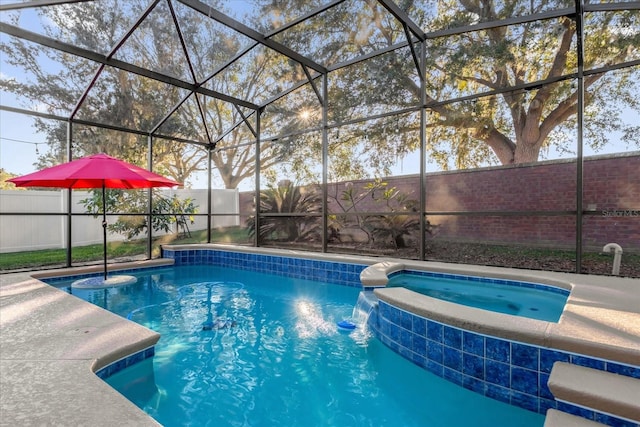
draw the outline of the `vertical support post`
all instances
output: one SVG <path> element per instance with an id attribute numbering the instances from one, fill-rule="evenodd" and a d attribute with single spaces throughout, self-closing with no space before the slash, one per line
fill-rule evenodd
<path id="1" fill-rule="evenodd" d="M 254 242 L 254 246 L 258 247 L 260 243 L 260 171 L 261 173 L 260 164 L 260 152 L 261 140 L 260 136 L 261 132 L 260 128 L 262 109 L 258 109 L 256 112 L 256 135 L 255 158 L 255 196 L 254 194 L 255 202 L 254 223 L 255 227 Z"/>
<path id="2" fill-rule="evenodd" d="M 72 194 L 72 190 L 70 187 L 67 191 L 67 198 L 66 215 L 67 219 L 66 242 L 66 267 L 72 267 Z M 72 161 L 72 155 L 73 125 L 70 119 L 67 124 L 67 145 L 66 149 L 67 161 Z"/>
<path id="3" fill-rule="evenodd" d="M 322 228 L 323 232 L 322 237 L 322 252 L 325 253 L 328 251 L 328 170 L 328 74 L 323 74 L 322 87 L 322 126 Z"/>
<path id="4" fill-rule="evenodd" d="M 152 188 L 149 187 L 147 197 L 148 195 L 147 218 L 147 228 L 148 232 L 147 239 L 147 259 L 152 259 L 152 251 L 153 229 L 152 225 L 153 223 L 152 219 L 153 213 L 153 199 L 152 201 L 153 193 Z M 148 169 L 153 172 L 153 136 L 150 134 L 147 141 L 148 157 Z"/>
<path id="5" fill-rule="evenodd" d="M 420 112 L 420 168 L 419 172 L 420 176 L 420 196 L 419 200 L 420 206 L 420 240 L 419 249 L 420 259 L 424 260 L 426 256 L 426 238 L 427 230 L 426 207 L 426 124 L 426 81 L 424 77 L 426 74 L 425 63 L 426 65 L 426 44 L 422 41 L 421 46 L 420 66 L 422 72 L 418 73 L 421 77 L 420 86 L 421 93 L 420 100 L 421 105 Z"/>
<path id="6" fill-rule="evenodd" d="M 583 153 L 583 134 L 584 112 L 584 9 L 583 0 L 576 0 L 576 29 L 577 71 L 577 143 L 576 174 L 576 264 L 576 273 L 580 273 L 582 269 L 583 234 L 583 168 L 584 164 Z"/>

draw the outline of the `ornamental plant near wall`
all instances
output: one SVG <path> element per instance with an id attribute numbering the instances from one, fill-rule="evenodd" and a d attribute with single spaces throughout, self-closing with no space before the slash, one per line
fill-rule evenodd
<path id="1" fill-rule="evenodd" d="M 147 199 L 146 192 L 117 190 L 107 190 L 105 204 L 107 212 L 115 210 L 116 206 L 120 207 L 125 206 L 127 212 L 139 215 L 120 215 L 114 224 L 109 224 L 107 228 L 110 232 L 124 234 L 129 241 L 147 230 Z M 171 229 L 171 225 L 175 223 L 177 228 L 176 232 L 189 237 L 191 236 L 189 225 L 194 223 L 194 215 L 199 211 L 192 198 L 180 199 L 175 193 L 171 198 L 160 195 L 155 195 L 152 200 L 152 211 L 151 222 L 153 231 L 169 233 Z M 79 201 L 85 208 L 87 213 L 91 213 L 96 217 L 102 213 L 102 190 L 91 190 L 92 197 Z"/>
<path id="2" fill-rule="evenodd" d="M 347 229 L 356 228 L 363 232 L 367 237 L 367 244 L 383 248 L 391 247 L 397 250 L 412 245 L 407 237 L 420 232 L 420 218 L 417 200 L 410 198 L 408 194 L 402 192 L 395 187 L 389 187 L 387 182 L 377 179 L 364 185 L 359 193 L 351 183 L 346 184 L 339 197 L 333 196 L 335 204 L 343 213 L 356 215 L 343 215 L 335 214 L 330 216 L 329 234 L 334 242 L 343 242 L 343 235 Z M 432 230 L 431 224 L 426 221 L 426 232 L 431 234 Z M 366 204 L 367 212 L 376 212 L 370 214 L 361 209 Z"/>
<path id="3" fill-rule="evenodd" d="M 298 242 L 316 242 L 321 240 L 321 226 L 316 217 L 304 216 L 279 216 L 279 214 L 296 213 L 317 213 L 321 211 L 322 199 L 315 189 L 295 185 L 291 180 L 282 180 L 275 186 L 270 186 L 260 193 L 260 202 L 259 237 L 261 241 Z M 250 236 L 255 236 L 256 230 L 256 221 L 255 216 L 250 216 L 247 220 L 248 231 Z"/>

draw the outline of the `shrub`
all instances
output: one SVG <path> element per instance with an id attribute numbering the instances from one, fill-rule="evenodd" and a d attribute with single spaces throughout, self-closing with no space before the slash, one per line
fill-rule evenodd
<path id="1" fill-rule="evenodd" d="M 146 213 L 148 206 L 147 192 L 118 190 L 107 190 L 105 204 L 107 212 L 115 210 L 117 206 L 120 211 L 124 210 L 131 214 L 120 215 L 114 224 L 110 224 L 106 227 L 110 232 L 124 234 L 127 239 L 131 239 L 146 231 L 148 227 Z M 171 232 L 171 226 L 174 222 L 177 227 L 176 231 L 181 230 L 183 235 L 190 236 L 189 223 L 193 224 L 194 220 L 192 215 L 197 213 L 197 206 L 191 198 L 180 199 L 175 193 L 172 197 L 157 195 L 152 199 L 151 219 L 153 231 Z M 91 190 L 91 197 L 80 201 L 88 213 L 92 213 L 96 217 L 102 213 L 102 190 Z"/>
<path id="2" fill-rule="evenodd" d="M 301 187 L 288 180 L 282 180 L 275 187 L 271 186 L 260 193 L 260 211 L 259 240 L 285 241 L 289 242 L 316 241 L 320 240 L 321 227 L 316 218 L 305 216 L 277 216 L 278 214 L 319 212 L 321 207 L 321 198 L 314 188 Z M 256 235 L 256 220 L 254 215 L 247 219 L 248 231 L 251 237 Z"/>

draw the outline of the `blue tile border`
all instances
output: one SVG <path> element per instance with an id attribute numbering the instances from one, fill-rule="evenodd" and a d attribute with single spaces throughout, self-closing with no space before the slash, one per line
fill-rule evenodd
<path id="1" fill-rule="evenodd" d="M 129 367 L 149 358 L 153 357 L 155 353 L 155 347 L 150 347 L 121 359 L 110 364 L 102 368 L 95 373 L 98 377 L 104 380 L 128 367 Z"/>
<path id="2" fill-rule="evenodd" d="M 376 337 L 389 347 L 409 360 L 438 376 L 491 398 L 542 414 L 551 408 L 575 414 L 579 412 L 586 418 L 614 427 L 640 427 L 636 424 L 605 414 L 582 408 L 566 408 L 568 404 L 557 402 L 547 385 L 553 362 L 561 361 L 608 371 L 640 379 L 640 366 L 632 366 L 586 356 L 485 335 L 455 327 L 420 316 L 378 300 L 378 309 L 371 312 L 377 319 L 369 319 L 368 323 Z"/>
<path id="3" fill-rule="evenodd" d="M 163 258 L 174 259 L 175 265 L 204 264 L 274 274 L 283 276 L 310 280 L 361 288 L 360 274 L 368 265 L 300 258 L 244 252 L 237 252 L 229 250 L 207 249 L 172 250 L 163 248 Z"/>

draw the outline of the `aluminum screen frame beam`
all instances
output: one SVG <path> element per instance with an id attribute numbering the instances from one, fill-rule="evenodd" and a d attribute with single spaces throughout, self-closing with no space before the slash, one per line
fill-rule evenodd
<path id="1" fill-rule="evenodd" d="M 204 88 L 197 84 L 190 83 L 161 73 L 149 70 L 127 62 L 111 58 L 109 58 L 105 55 L 66 43 L 22 29 L 6 23 L 0 22 L 0 32 L 7 34 L 64 52 L 78 56 L 101 64 L 106 65 L 144 77 L 194 92 L 239 105 L 252 109 L 257 109 L 259 105 L 218 92 Z"/>

